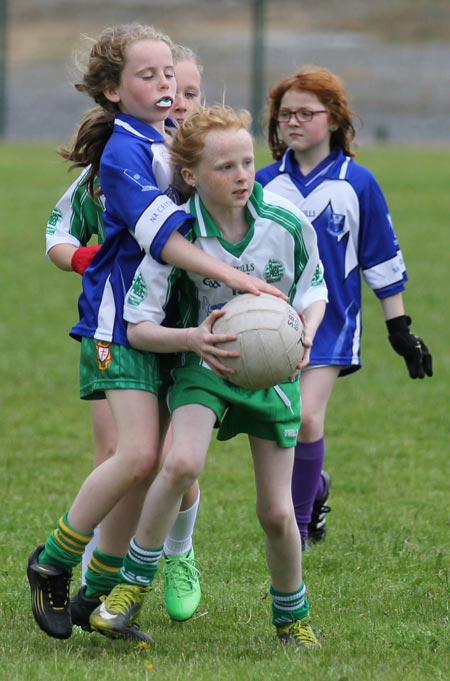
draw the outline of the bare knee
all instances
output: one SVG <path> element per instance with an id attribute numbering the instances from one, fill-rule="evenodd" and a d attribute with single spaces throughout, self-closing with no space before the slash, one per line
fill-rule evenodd
<path id="1" fill-rule="evenodd" d="M 293 510 L 291 505 L 280 503 L 265 507 L 264 509 L 258 508 L 257 513 L 258 519 L 266 535 L 274 537 L 275 536 L 283 536 L 288 532 L 293 516 Z"/>
<path id="2" fill-rule="evenodd" d="M 94 453 L 94 467 L 96 467 L 114 455 L 117 447 L 115 442 L 111 441 L 109 444 L 106 440 L 105 442 L 99 442 L 95 444 Z"/>
<path id="3" fill-rule="evenodd" d="M 131 487 L 146 481 L 151 482 L 158 472 L 159 464 L 158 454 L 155 449 L 147 448 L 137 448 L 132 452 L 120 453 L 119 455 L 123 461 L 126 477 L 129 479 Z"/>
<path id="4" fill-rule="evenodd" d="M 300 435 L 302 441 L 312 441 L 319 438 L 323 427 L 321 416 L 317 412 L 313 412 L 306 409 L 302 410 Z"/>
<path id="5" fill-rule="evenodd" d="M 188 450 L 181 453 L 171 452 L 165 461 L 161 473 L 173 488 L 183 493 L 189 489 L 197 479 L 201 471 L 201 466 L 196 464 L 194 457 L 190 456 Z"/>

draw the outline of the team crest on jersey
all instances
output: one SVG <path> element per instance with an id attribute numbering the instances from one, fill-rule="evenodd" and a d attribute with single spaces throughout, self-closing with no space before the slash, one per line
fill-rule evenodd
<path id="1" fill-rule="evenodd" d="M 283 263 L 279 260 L 275 259 L 270 259 L 266 265 L 264 269 L 263 275 L 266 282 L 270 283 L 279 282 L 285 274 L 285 267 Z"/>
<path id="2" fill-rule="evenodd" d="M 345 221 L 345 215 L 334 213 L 332 210 L 329 215 L 327 230 L 331 235 L 338 237 L 342 235 L 344 231 Z"/>
<path id="3" fill-rule="evenodd" d="M 99 341 L 96 343 L 96 347 L 98 366 L 99 371 L 106 371 L 109 367 L 112 360 L 111 349 L 111 343 L 103 341 Z"/>
<path id="4" fill-rule="evenodd" d="M 51 236 L 55 234 L 56 228 L 58 224 L 62 219 L 62 213 L 57 207 L 52 212 L 48 221 L 46 229 L 46 235 Z"/>
<path id="5" fill-rule="evenodd" d="M 144 299 L 147 293 L 147 287 L 144 278 L 139 272 L 134 278 L 132 284 L 130 292 L 127 299 L 127 303 L 133 306 L 139 306 Z"/>
<path id="6" fill-rule="evenodd" d="M 320 263 L 317 266 L 315 271 L 311 282 L 311 286 L 317 286 L 322 284 L 324 276 L 324 272 L 323 267 Z"/>

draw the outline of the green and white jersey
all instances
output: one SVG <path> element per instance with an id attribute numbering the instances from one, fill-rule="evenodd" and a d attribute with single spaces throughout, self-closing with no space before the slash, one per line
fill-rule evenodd
<path id="1" fill-rule="evenodd" d="M 183 207 L 195 217 L 195 222 L 187 236 L 198 248 L 235 268 L 266 281 L 285 293 L 293 307 L 298 311 L 302 311 L 315 301 L 327 300 L 327 292 L 317 246 L 316 234 L 310 222 L 290 201 L 264 190 L 260 184 L 256 183 L 247 206 L 248 233 L 243 240 L 235 244 L 225 240 L 197 194 Z M 184 327 L 197 326 L 214 310 L 222 308 L 226 303 L 241 292 L 229 288 L 218 280 L 180 271 L 169 266 L 159 264 L 149 256 L 145 256 L 134 277 L 132 285 L 125 298 L 124 313 L 125 321 L 136 323 L 147 320 L 160 323 L 165 319 L 176 282 L 180 317 Z"/>
<path id="2" fill-rule="evenodd" d="M 49 218 L 46 229 L 46 255 L 53 246 L 68 242 L 76 247 L 87 245 L 93 235 L 97 235 L 99 245 L 105 241 L 105 232 L 103 223 L 104 201 L 103 195 L 95 199 L 90 195 L 84 182 L 88 169 L 86 168 L 67 190 L 55 206 Z"/>

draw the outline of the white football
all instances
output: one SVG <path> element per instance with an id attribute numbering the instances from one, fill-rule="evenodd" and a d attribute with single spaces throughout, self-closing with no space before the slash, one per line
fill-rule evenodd
<path id="1" fill-rule="evenodd" d="M 304 353 L 303 342 L 303 326 L 301 320 L 293 307 L 283 300 L 268 294 L 255 295 L 251 294 L 243 294 L 234 298 L 223 307 L 226 314 L 215 322 L 213 329 L 216 334 L 232 334 L 237 336 L 237 340 L 221 344 L 220 347 L 239 352 L 241 356 L 234 358 L 221 358 L 221 362 L 237 372 L 228 376 L 229 381 L 241 387 L 253 389 L 264 389 L 278 384 L 288 379 L 294 372 Z"/>

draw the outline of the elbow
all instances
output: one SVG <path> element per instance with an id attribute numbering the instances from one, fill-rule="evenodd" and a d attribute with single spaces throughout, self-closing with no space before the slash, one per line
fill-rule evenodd
<path id="1" fill-rule="evenodd" d="M 127 335 L 128 341 L 131 347 L 136 350 L 153 353 L 158 352 L 171 352 L 165 348 L 164 339 L 161 342 L 160 332 L 162 328 L 159 325 L 148 320 L 139 322 L 135 323 L 128 322 L 127 329 Z"/>
<path id="2" fill-rule="evenodd" d="M 128 323 L 127 328 L 127 338 L 129 343 L 132 348 L 139 350 L 143 349 L 140 343 L 140 334 L 138 328 L 140 324 Z"/>
<path id="3" fill-rule="evenodd" d="M 47 254 L 51 262 L 61 270 L 69 272 L 73 271 L 71 262 L 74 254 L 77 249 L 76 247 L 69 244 L 56 244 L 50 248 Z"/>

